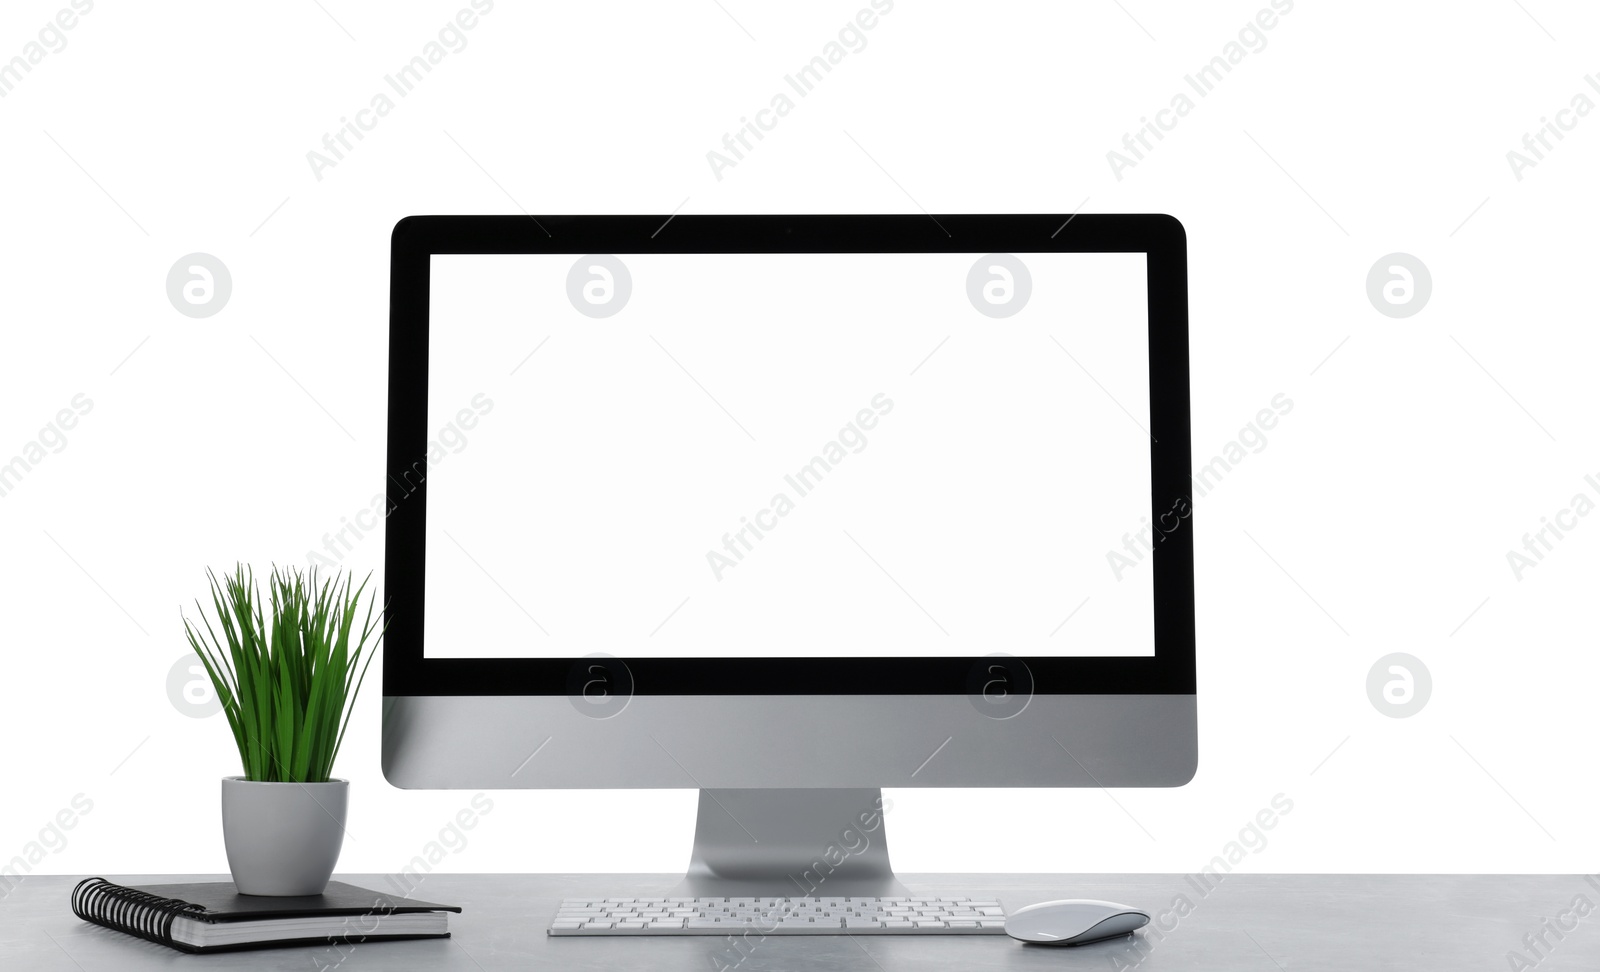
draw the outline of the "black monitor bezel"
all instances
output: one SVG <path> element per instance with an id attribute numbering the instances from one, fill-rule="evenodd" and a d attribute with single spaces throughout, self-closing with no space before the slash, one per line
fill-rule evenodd
<path id="1" fill-rule="evenodd" d="M 568 695 L 574 658 L 425 658 L 423 640 L 425 522 L 426 470 L 430 257 L 434 254 L 860 253 L 1139 252 L 1147 254 L 1150 368 L 1151 523 L 1175 523 L 1148 562 L 1155 575 L 1154 655 L 1141 657 L 1026 657 L 1035 694 L 1192 694 L 1196 693 L 1187 303 L 1186 236 L 1181 223 L 1167 215 L 1021 215 L 605 216 L 411 216 L 397 222 L 392 235 L 387 458 L 389 513 L 386 519 L 384 689 L 385 696 Z M 969 694 L 973 672 L 984 659 L 971 657 L 744 658 L 624 658 L 635 695 L 716 695 Z M 1181 501 L 1184 516 L 1171 515 Z"/>

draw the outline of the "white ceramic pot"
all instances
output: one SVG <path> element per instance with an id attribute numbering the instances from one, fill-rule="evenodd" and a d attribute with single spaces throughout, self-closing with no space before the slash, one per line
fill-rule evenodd
<path id="1" fill-rule="evenodd" d="M 348 800 L 348 780 L 335 780 L 319 783 L 255 782 L 239 777 L 225 777 L 222 781 L 221 803 L 226 854 L 234 881 L 239 893 L 270 896 L 315 895 L 323 892 L 339 859 L 344 835 Z"/>

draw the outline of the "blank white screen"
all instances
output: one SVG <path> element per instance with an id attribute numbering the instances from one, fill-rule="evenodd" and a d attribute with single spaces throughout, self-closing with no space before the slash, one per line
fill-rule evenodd
<path id="1" fill-rule="evenodd" d="M 1153 591 L 1149 566 L 1114 577 L 1106 551 L 1147 520 L 1151 506 L 1146 271 L 1144 254 L 1021 254 L 1032 288 L 1023 310 L 1000 320 L 975 310 L 966 285 L 975 254 L 622 255 L 632 290 L 620 313 L 598 320 L 575 310 L 566 286 L 575 255 L 434 255 L 431 267 L 425 644 L 427 657 L 705 656 L 1152 655 Z"/>

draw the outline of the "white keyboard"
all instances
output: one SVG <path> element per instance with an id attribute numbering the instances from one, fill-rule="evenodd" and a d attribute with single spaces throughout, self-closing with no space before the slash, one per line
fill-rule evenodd
<path id="1" fill-rule="evenodd" d="M 999 901 L 953 897 L 616 897 L 600 899 L 580 898 L 563 900 L 548 932 L 550 936 L 670 936 L 743 934 L 747 931 L 775 935 L 970 934 L 1004 934 L 1005 914 Z"/>

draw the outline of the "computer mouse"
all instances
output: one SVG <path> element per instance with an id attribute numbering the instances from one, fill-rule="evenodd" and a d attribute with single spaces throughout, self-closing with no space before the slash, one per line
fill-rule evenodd
<path id="1" fill-rule="evenodd" d="M 1004 929 L 1007 934 L 1023 942 L 1074 946 L 1126 935 L 1148 923 L 1149 915 L 1135 908 L 1107 901 L 1079 899 L 1069 899 L 1038 903 L 1018 909 L 1007 918 Z"/>

